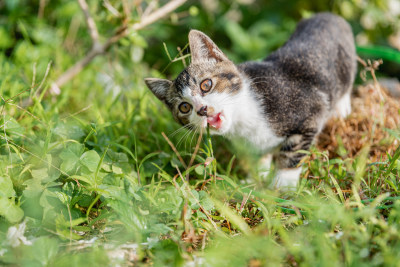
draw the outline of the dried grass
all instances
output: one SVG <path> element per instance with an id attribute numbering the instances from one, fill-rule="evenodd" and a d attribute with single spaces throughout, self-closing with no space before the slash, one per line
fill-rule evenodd
<path id="1" fill-rule="evenodd" d="M 370 162 L 381 161 L 387 158 L 387 153 L 392 154 L 399 144 L 398 140 L 391 136 L 385 129 L 399 129 L 400 123 L 400 100 L 379 91 L 378 87 L 371 85 L 359 86 L 352 98 L 352 113 L 345 119 L 330 119 L 322 133 L 320 134 L 316 143 L 317 148 L 322 151 L 327 151 L 330 158 L 340 157 L 345 158 L 356 156 L 364 146 L 370 146 L 369 158 Z"/>

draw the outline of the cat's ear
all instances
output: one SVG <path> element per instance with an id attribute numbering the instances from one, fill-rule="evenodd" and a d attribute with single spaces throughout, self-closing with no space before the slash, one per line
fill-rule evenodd
<path id="1" fill-rule="evenodd" d="M 148 88 L 152 91 L 154 95 L 162 101 L 165 102 L 169 88 L 171 87 L 172 83 L 171 81 L 165 79 L 153 78 L 147 78 L 146 77 L 145 82 Z"/>
<path id="2" fill-rule="evenodd" d="M 189 33 L 189 41 L 191 53 L 192 61 L 194 63 L 198 62 L 211 61 L 216 62 L 227 61 L 229 60 L 225 55 L 209 37 L 203 33 L 197 30 L 191 30 Z"/>

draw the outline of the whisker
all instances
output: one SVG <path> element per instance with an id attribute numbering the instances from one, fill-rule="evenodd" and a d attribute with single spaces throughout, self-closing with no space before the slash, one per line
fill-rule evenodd
<path id="1" fill-rule="evenodd" d="M 193 139 L 197 132 L 198 128 L 197 124 L 195 127 L 194 125 L 194 131 L 191 132 L 193 133 L 191 139 L 191 140 L 189 144 L 189 151 L 191 151 L 192 145 L 192 143 Z M 185 151 L 186 149 L 186 143 L 185 145 Z"/>
<path id="2" fill-rule="evenodd" d="M 190 151 L 192 151 L 192 143 L 194 138 L 197 134 L 198 130 L 199 132 L 199 127 L 196 127 L 195 131 L 191 139 L 190 144 Z"/>
<path id="3" fill-rule="evenodd" d="M 180 128 L 171 134 L 170 133 L 169 138 L 172 138 L 178 134 L 181 133 L 186 129 L 188 129 L 186 127 L 182 127 Z"/>
<path id="4" fill-rule="evenodd" d="M 189 127 L 189 123 L 188 125 L 184 125 L 179 128 L 172 133 L 167 136 L 171 138 L 174 136 L 178 133 L 186 128 L 187 130 Z"/>
<path id="5" fill-rule="evenodd" d="M 180 139 L 177 144 L 177 148 L 178 148 L 182 141 L 192 132 L 192 128 L 193 126 L 189 128 L 186 129 L 190 130 L 184 134 Z"/>

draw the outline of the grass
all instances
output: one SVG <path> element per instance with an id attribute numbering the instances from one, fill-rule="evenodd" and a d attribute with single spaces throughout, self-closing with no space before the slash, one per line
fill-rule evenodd
<path id="1" fill-rule="evenodd" d="M 58 96 L 49 94 L 50 82 L 75 60 L 72 56 L 58 48 L 64 42 L 55 33 L 50 41 L 43 37 L 48 29 L 19 22 L 19 26 L 27 36 L 31 31 L 36 37 L 23 37 L 10 55 L 0 54 L 0 227 L 0 265 L 21 266 L 114 266 L 118 265 L 193 266 L 343 266 L 397 266 L 400 259 L 400 151 L 399 110 L 394 99 L 378 100 L 368 88 L 353 100 L 358 108 L 346 121 L 332 121 L 314 147 L 306 153 L 301 183 L 297 192 L 281 195 L 267 189 L 268 181 L 257 176 L 255 164 L 259 156 L 240 142 L 230 142 L 220 137 L 210 137 L 206 132 L 199 138 L 197 134 L 179 128 L 166 108 L 145 88 L 142 77 L 159 76 L 163 67 L 150 68 L 141 62 L 132 62 L 125 57 L 130 53 L 123 44 L 104 58 L 99 58 L 66 86 Z M 172 65 L 182 63 L 168 55 Z"/>
<path id="2" fill-rule="evenodd" d="M 349 158 L 337 156 L 330 159 L 328 150 L 322 151 L 314 147 L 304 161 L 306 166 L 299 190 L 294 194 L 280 196 L 275 192 L 267 190 L 265 181 L 256 177 L 253 163 L 255 157 L 239 144 L 232 145 L 223 139 L 209 137 L 206 132 L 198 143 L 198 152 L 194 154 L 198 137 L 179 130 L 168 111 L 145 89 L 142 82 L 129 81 L 133 89 L 125 90 L 114 96 L 104 91 L 104 85 L 88 80 L 77 88 L 75 83 L 65 88 L 60 97 L 53 97 L 46 92 L 48 85 L 46 80 L 37 84 L 20 73 L 18 68 L 3 58 L 0 71 L 3 78 L 0 86 L 3 98 L 1 109 L 0 214 L 0 260 L 3 265 L 41 266 L 98 265 L 102 266 L 122 264 L 172 266 L 188 264 L 213 266 L 332 265 L 396 265 L 400 257 L 400 203 L 399 199 L 400 147 L 375 162 L 368 160 L 372 144 L 367 144 L 356 154 Z M 393 129 L 390 144 L 399 140 L 399 129 Z M 35 79 L 46 76 L 43 67 Z M 90 77 L 95 70 L 90 70 L 83 76 Z M 339 145 L 336 151 L 345 149 Z M 247 178 L 250 173 L 254 179 Z"/>

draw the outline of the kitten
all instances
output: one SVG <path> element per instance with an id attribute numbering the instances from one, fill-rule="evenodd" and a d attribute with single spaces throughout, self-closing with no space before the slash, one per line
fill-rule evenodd
<path id="1" fill-rule="evenodd" d="M 266 155 L 264 164 L 268 170 L 272 157 L 277 168 L 272 187 L 285 190 L 296 189 L 301 171 L 299 164 L 303 156 L 298 150 L 308 150 L 313 141 L 329 118 L 335 115 L 345 117 L 351 112 L 350 95 L 356 72 L 356 54 L 352 30 L 345 20 L 335 15 L 327 13 L 320 13 L 309 19 L 302 20 L 289 40 L 279 49 L 260 62 L 247 62 L 237 65 L 230 61 L 208 36 L 197 30 L 190 30 L 189 39 L 192 62 L 174 81 L 152 78 L 145 79 L 147 86 L 158 98 L 168 106 L 176 120 L 187 127 L 205 127 L 209 125 L 213 134 L 223 135 L 229 138 L 240 137 L 244 138 Z"/>

